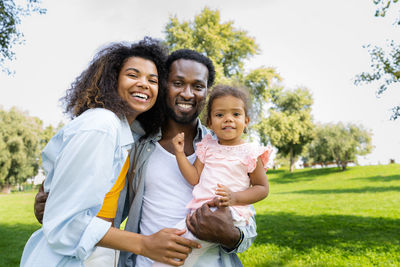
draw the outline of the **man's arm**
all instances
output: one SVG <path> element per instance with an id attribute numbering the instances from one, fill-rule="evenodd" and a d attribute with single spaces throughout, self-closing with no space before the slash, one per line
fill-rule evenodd
<path id="1" fill-rule="evenodd" d="M 221 207 L 214 211 L 210 211 L 210 207 L 218 207 L 218 201 L 216 197 L 214 200 L 204 204 L 204 205 L 196 210 L 191 216 L 187 216 L 186 223 L 189 230 L 199 239 L 221 244 L 225 252 L 230 253 L 242 252 L 248 249 L 257 236 L 256 229 L 256 225 L 254 217 L 250 217 L 248 225 L 241 227 L 235 227 L 233 223 L 232 217 L 229 209 L 225 207 Z"/>
<path id="2" fill-rule="evenodd" d="M 49 194 L 44 192 L 43 183 L 45 182 L 43 182 L 39 189 L 39 191 L 36 195 L 35 198 L 34 209 L 34 213 L 36 218 L 40 224 L 42 224 L 45 206 L 45 205 L 48 195 Z"/>

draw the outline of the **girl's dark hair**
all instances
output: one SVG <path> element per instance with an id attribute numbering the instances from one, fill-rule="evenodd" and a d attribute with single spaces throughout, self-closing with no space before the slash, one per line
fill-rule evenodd
<path id="1" fill-rule="evenodd" d="M 249 102 L 248 93 L 242 89 L 237 88 L 226 85 L 216 85 L 212 90 L 209 96 L 208 102 L 207 105 L 207 124 L 209 124 L 211 120 L 211 110 L 213 102 L 217 99 L 226 96 L 232 96 L 236 98 L 240 99 L 243 101 L 244 105 L 245 116 L 249 116 Z"/>
<path id="2" fill-rule="evenodd" d="M 146 36 L 144 39 L 136 43 L 113 43 L 103 48 L 96 54 L 86 70 L 81 73 L 71 85 L 66 94 L 61 100 L 65 106 L 65 112 L 70 114 L 72 118 L 78 116 L 88 109 L 97 108 L 104 108 L 112 111 L 118 116 L 128 115 L 132 112 L 127 103 L 118 95 L 118 77 L 123 64 L 131 57 L 140 57 L 152 61 L 156 66 L 159 78 L 159 86 L 157 99 L 155 105 L 149 110 L 139 115 L 137 119 L 142 125 L 147 135 L 156 133 L 163 123 L 165 119 L 164 112 L 164 102 L 166 86 L 166 79 L 167 75 L 165 63 L 167 58 L 168 52 L 167 48 L 158 40 Z"/>

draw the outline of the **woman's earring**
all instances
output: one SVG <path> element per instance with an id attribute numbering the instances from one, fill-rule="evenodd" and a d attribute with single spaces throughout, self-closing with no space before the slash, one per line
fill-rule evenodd
<path id="1" fill-rule="evenodd" d="M 245 127 L 243 132 L 246 134 L 248 133 L 248 131 L 247 127 Z"/>

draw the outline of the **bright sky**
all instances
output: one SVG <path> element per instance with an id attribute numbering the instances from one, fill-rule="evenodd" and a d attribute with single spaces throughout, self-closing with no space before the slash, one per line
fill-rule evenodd
<path id="1" fill-rule="evenodd" d="M 176 15 L 181 21 L 191 19 L 206 6 L 220 10 L 222 21 L 233 20 L 235 27 L 245 30 L 257 40 L 262 52 L 248 61 L 245 67 L 252 69 L 262 66 L 274 66 L 284 79 L 284 84 L 290 88 L 305 86 L 314 94 L 313 114 L 315 122 L 351 122 L 363 125 L 373 132 L 373 144 L 375 148 L 370 155 L 360 158 L 360 163 L 367 164 L 388 163 L 389 159 L 393 158 L 400 163 L 400 120 L 390 121 L 390 108 L 400 103 L 399 83 L 393 86 L 378 99 L 375 94 L 377 85 L 354 86 L 353 81 L 356 74 L 369 70 L 369 54 L 362 46 L 371 43 L 384 46 L 386 40 L 394 39 L 400 42 L 399 28 L 393 26 L 395 10 L 391 10 L 386 19 L 374 18 L 375 7 L 372 0 L 344 0 L 332 1 L 310 0 L 256 0 L 250 1 L 228 0 L 201 0 L 193 1 L 177 0 L 162 1 L 150 0 L 143 1 L 129 0 L 110 1 L 102 0 L 60 0 L 56 1 L 44 0 L 42 6 L 47 9 L 46 15 L 34 15 L 24 19 L 21 28 L 25 36 L 26 44 L 15 48 L 18 59 L 8 65 L 17 72 L 14 76 L 8 76 L 4 73 L 0 73 L 0 105 L 7 109 L 16 106 L 42 119 L 45 123 L 55 125 L 62 120 L 66 120 L 58 101 L 73 80 L 85 68 L 97 49 L 108 42 L 119 41 L 136 41 L 147 35 L 159 38 L 164 37 L 163 30 L 171 15 Z"/>

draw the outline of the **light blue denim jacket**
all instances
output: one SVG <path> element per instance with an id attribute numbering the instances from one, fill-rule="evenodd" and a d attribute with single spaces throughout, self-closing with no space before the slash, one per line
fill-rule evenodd
<path id="1" fill-rule="evenodd" d="M 21 260 L 20 267 L 52 267 L 56 266 L 81 267 L 83 263 L 91 254 L 96 245 L 104 236 L 111 227 L 111 223 L 96 217 L 101 208 L 106 194 L 113 186 L 124 163 L 133 142 L 130 126 L 126 118 L 120 119 L 111 111 L 100 108 L 89 109 L 63 127 L 48 143 L 43 152 L 43 167 L 47 175 L 44 185 L 45 192 L 50 192 L 46 204 L 42 228 L 34 232 L 25 246 Z"/>
<path id="2" fill-rule="evenodd" d="M 119 199 L 118 208 L 114 223 L 115 227 L 119 227 L 122 221 L 128 216 L 125 228 L 125 230 L 139 234 L 139 227 L 141 218 L 143 194 L 144 194 L 144 176 L 149 157 L 154 150 L 157 142 L 161 139 L 161 131 L 157 134 L 139 141 L 140 136 L 145 134 L 139 124 L 136 120 L 131 127 L 135 141 L 134 146 L 129 157 L 131 162 L 125 186 L 120 195 Z M 243 266 L 235 253 L 242 252 L 248 249 L 257 236 L 255 219 L 252 217 L 247 226 L 240 227 L 244 234 L 244 239 L 238 247 L 231 251 L 229 251 L 220 246 L 212 248 L 202 255 L 196 267 L 206 266 L 209 267 L 218 267 Z M 135 267 L 136 255 L 128 252 L 121 251 L 118 267 Z M 196 143 L 200 141 L 209 131 L 198 120 L 196 137 L 193 141 L 193 146 L 196 147 Z M 129 182 L 130 186 L 127 186 Z"/>

